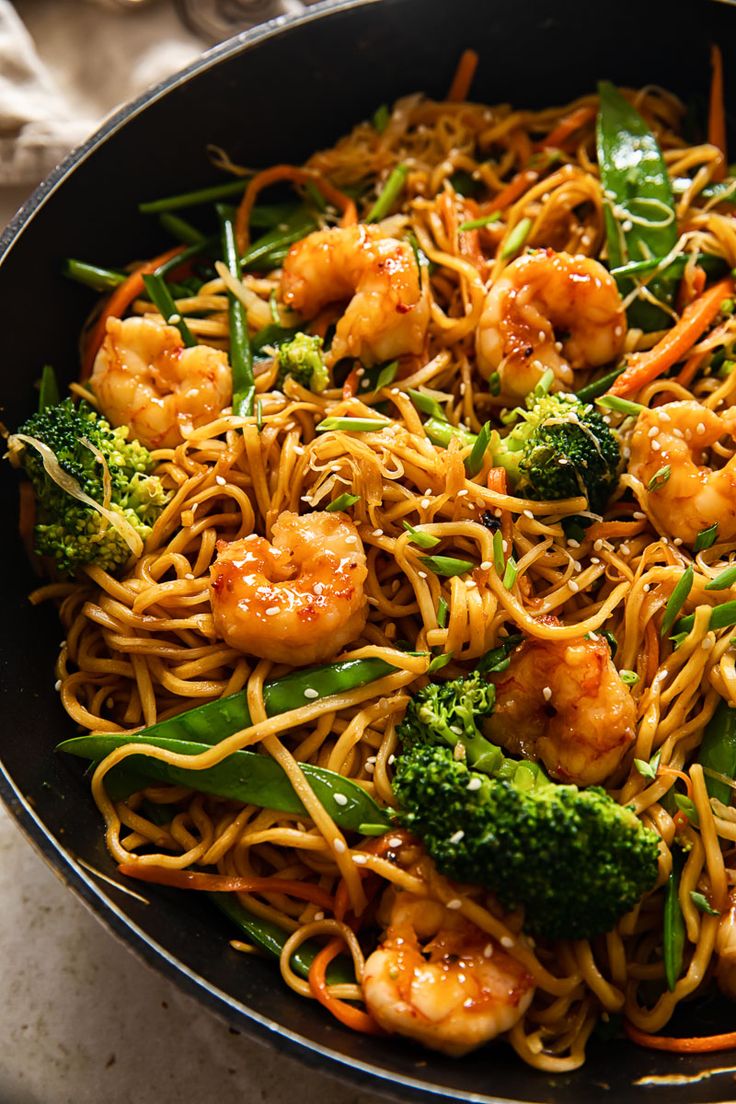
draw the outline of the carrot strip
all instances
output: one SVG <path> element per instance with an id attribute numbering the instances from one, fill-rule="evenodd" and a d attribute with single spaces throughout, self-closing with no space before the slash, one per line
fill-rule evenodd
<path id="1" fill-rule="evenodd" d="M 624 1028 L 628 1037 L 637 1045 L 651 1049 L 680 1053 L 702 1053 L 726 1050 L 736 1047 L 736 1031 L 712 1036 L 678 1038 L 652 1035 L 640 1030 L 628 1021 L 624 1019 Z"/>
<path id="2" fill-rule="evenodd" d="M 124 863 L 117 867 L 122 875 L 155 884 L 167 885 L 177 888 L 215 892 L 280 893 L 313 903 L 323 910 L 333 912 L 334 900 L 324 889 L 309 883 L 274 877 L 247 877 L 213 874 L 184 870 L 178 870 L 137 863 Z"/>
<path id="3" fill-rule="evenodd" d="M 326 969 L 342 948 L 343 943 L 340 938 L 334 938 L 317 953 L 310 968 L 308 978 L 310 986 L 315 997 L 339 1022 L 353 1030 L 361 1033 L 376 1035 L 384 1033 L 370 1014 L 354 1007 L 346 1002 L 330 995 L 326 979 Z"/>
<path id="4" fill-rule="evenodd" d="M 173 248 L 145 263 L 127 277 L 110 295 L 87 340 L 80 376 L 82 382 L 89 378 L 96 355 L 105 337 L 107 320 L 112 317 L 119 318 L 134 300 L 144 289 L 143 276 L 154 272 L 162 265 L 183 251 L 186 247 L 182 245 Z"/>
<path id="5" fill-rule="evenodd" d="M 711 44 L 711 58 L 712 76 L 710 94 L 708 129 L 708 141 L 723 152 L 723 160 L 714 173 L 713 180 L 722 180 L 725 176 L 725 168 L 727 160 L 727 145 L 724 100 L 723 69 L 721 48 L 715 44 Z"/>
<path id="6" fill-rule="evenodd" d="M 712 286 L 687 307 L 678 321 L 652 349 L 646 352 L 633 354 L 629 359 L 629 365 L 610 388 L 609 394 L 620 396 L 639 389 L 665 372 L 682 358 L 710 325 L 718 313 L 722 302 L 734 293 L 734 279 L 729 276 Z"/>
<path id="7" fill-rule="evenodd" d="M 690 777 L 684 772 L 668 766 L 659 766 L 658 773 L 676 777 L 683 781 L 687 790 L 687 796 L 692 800 L 693 790 L 692 783 Z"/>
<path id="8" fill-rule="evenodd" d="M 313 183 L 328 201 L 343 212 L 341 222 L 342 226 L 357 224 L 357 211 L 354 201 L 338 189 L 318 173 L 311 170 L 285 164 L 279 164 L 256 174 L 249 182 L 236 213 L 235 230 L 238 247 L 242 254 L 247 248 L 250 240 L 249 229 L 250 215 L 256 199 L 262 189 L 272 184 L 282 181 L 290 181 L 296 184 Z"/>
<path id="9" fill-rule="evenodd" d="M 617 538 L 637 535 L 643 531 L 647 524 L 645 520 L 628 522 L 620 521 L 596 522 L 586 530 L 586 538 L 590 540 Z"/>
<path id="10" fill-rule="evenodd" d="M 518 173 L 492 200 L 479 206 L 479 212 L 482 216 L 490 214 L 498 210 L 502 210 L 514 202 L 538 180 L 539 174 L 533 170 L 525 170 Z"/>
<path id="11" fill-rule="evenodd" d="M 691 355 L 685 363 L 683 367 L 675 378 L 676 382 L 687 388 L 692 382 L 704 361 L 708 357 L 708 352 L 699 352 Z"/>
<path id="12" fill-rule="evenodd" d="M 580 129 L 595 118 L 596 108 L 592 105 L 582 105 L 561 120 L 555 128 L 543 139 L 538 143 L 536 148 L 540 151 L 546 148 L 563 148 L 566 141 L 574 132 Z"/>
<path id="13" fill-rule="evenodd" d="M 345 401 L 352 398 L 357 394 L 360 378 L 358 374 L 360 366 L 356 364 L 345 380 L 342 391 L 342 396 Z"/>
<path id="14" fill-rule="evenodd" d="M 696 265 L 692 270 L 686 268 L 685 274 L 681 280 L 678 290 L 676 307 L 680 314 L 694 299 L 701 295 L 704 290 L 706 282 L 706 275 L 705 270 L 701 267 Z"/>
<path id="15" fill-rule="evenodd" d="M 461 55 L 446 99 L 451 102 L 462 102 L 467 99 L 471 84 L 479 62 L 479 55 L 474 49 L 466 49 Z"/>

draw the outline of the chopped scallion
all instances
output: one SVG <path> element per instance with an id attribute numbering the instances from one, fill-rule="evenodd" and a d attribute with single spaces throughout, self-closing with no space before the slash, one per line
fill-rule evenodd
<path id="1" fill-rule="evenodd" d="M 506 563 L 503 578 L 503 585 L 506 590 L 511 590 L 516 580 L 518 573 L 518 566 L 513 556 L 510 556 Z"/>
<path id="2" fill-rule="evenodd" d="M 717 522 L 698 533 L 694 545 L 694 552 L 695 554 L 708 549 L 715 543 L 718 533 L 718 524 Z"/>
<path id="3" fill-rule="evenodd" d="M 526 217 L 520 220 L 508 235 L 504 243 L 500 252 L 500 259 L 505 260 L 517 254 L 523 247 L 531 230 L 533 223 L 531 218 Z"/>
<path id="4" fill-rule="evenodd" d="M 409 388 L 407 392 L 415 408 L 420 412 L 441 420 L 447 421 L 445 413 L 443 409 L 435 398 L 423 392 Z"/>
<path id="5" fill-rule="evenodd" d="M 632 670 L 626 669 L 619 670 L 619 675 L 622 681 L 627 685 L 634 685 L 639 679 L 638 674 Z"/>
<path id="6" fill-rule="evenodd" d="M 438 555 L 439 556 L 427 556 L 421 557 L 421 562 L 434 573 L 441 576 L 450 577 L 464 574 L 472 570 L 477 566 L 474 562 L 454 557 Z"/>
<path id="7" fill-rule="evenodd" d="M 145 202 L 139 204 L 138 209 L 142 214 L 158 214 L 177 209 L 214 202 L 240 195 L 245 190 L 248 180 L 240 179 L 182 194 Z"/>
<path id="8" fill-rule="evenodd" d="M 340 417 L 331 416 L 322 420 L 316 427 L 317 432 L 339 431 L 352 432 L 362 432 L 381 431 L 391 424 L 390 419 L 375 418 Z"/>
<path id="9" fill-rule="evenodd" d="M 483 426 L 478 434 L 470 454 L 465 458 L 464 463 L 465 470 L 468 477 L 472 478 L 479 473 L 483 465 L 484 458 L 490 442 L 492 428 L 490 422 L 486 422 Z"/>
<path id="10" fill-rule="evenodd" d="M 206 236 L 185 220 L 177 216 L 167 212 L 162 214 L 159 219 L 160 224 L 164 230 L 177 240 L 187 245 L 195 245 L 203 243 Z"/>
<path id="11" fill-rule="evenodd" d="M 176 306 L 165 280 L 159 274 L 143 274 L 143 283 L 151 300 L 166 322 L 174 325 L 179 332 L 185 345 L 193 348 L 197 343 L 188 326 L 177 310 Z"/>
<path id="12" fill-rule="evenodd" d="M 441 669 L 451 662 L 453 656 L 453 652 L 448 652 L 434 657 L 430 662 L 427 669 L 427 673 L 431 674 Z"/>
<path id="13" fill-rule="evenodd" d="M 691 591 L 694 579 L 694 566 L 689 565 L 675 587 L 666 605 L 660 631 L 660 635 L 664 637 L 668 634 Z"/>
<path id="14" fill-rule="evenodd" d="M 496 572 L 501 579 L 504 574 L 505 568 L 504 541 L 500 529 L 493 533 L 493 544 L 494 564 Z"/>
<path id="15" fill-rule="evenodd" d="M 729 601 L 713 608 L 708 626 L 709 630 L 716 630 L 736 625 L 736 601 Z M 688 634 L 692 629 L 694 622 L 694 613 L 680 619 L 675 626 L 678 634 Z"/>
<path id="16" fill-rule="evenodd" d="M 442 628 L 446 627 L 449 607 L 444 597 L 440 597 L 437 608 L 437 612 L 436 614 L 438 627 Z"/>
<path id="17" fill-rule="evenodd" d="M 241 301 L 228 290 L 230 346 L 229 356 L 231 367 L 233 391 L 232 405 L 233 413 L 237 415 L 251 415 L 254 409 L 255 383 L 253 369 L 252 348 L 250 342 L 246 310 Z M 242 277 L 241 264 L 237 247 L 234 223 L 229 211 L 222 207 L 217 207 L 221 225 L 223 259 L 232 276 L 239 282 Z"/>
<path id="18" fill-rule="evenodd" d="M 698 910 L 709 915 L 716 916 L 721 915 L 719 911 L 713 908 L 704 894 L 698 891 L 692 890 L 690 892 L 690 896 L 693 903 Z"/>
<path id="19" fill-rule="evenodd" d="M 408 533 L 410 541 L 419 547 L 426 550 L 433 548 L 440 543 L 440 539 L 430 534 L 417 529 L 411 526 L 408 522 L 404 521 L 403 526 Z"/>
<path id="20" fill-rule="evenodd" d="M 366 223 L 378 222 L 388 215 L 404 188 L 408 172 L 408 166 L 400 162 L 392 170 L 383 188 L 365 219 Z"/>
<path id="21" fill-rule="evenodd" d="M 647 485 L 648 492 L 655 492 L 662 488 L 667 482 L 671 475 L 671 469 L 670 465 L 664 465 L 652 476 Z"/>
<path id="22" fill-rule="evenodd" d="M 717 591 L 730 588 L 736 581 L 736 564 L 732 564 L 721 572 L 708 583 L 704 587 L 705 590 Z"/>
<path id="23" fill-rule="evenodd" d="M 697 809 L 693 801 L 685 795 L 677 793 L 674 796 L 675 803 L 680 811 L 683 812 L 693 825 L 698 826 L 699 820 Z"/>
<path id="24" fill-rule="evenodd" d="M 374 128 L 380 133 L 383 133 L 387 126 L 390 120 L 390 110 L 387 104 L 381 104 L 374 113 L 372 120 Z"/>
<path id="25" fill-rule="evenodd" d="M 501 216 L 501 211 L 495 211 L 491 214 L 463 222 L 458 227 L 459 231 L 468 231 L 482 228 L 500 220 Z"/>
<path id="26" fill-rule="evenodd" d="M 327 512 L 338 512 L 346 510 L 360 500 L 360 496 L 345 492 L 340 495 L 325 507 Z"/>
<path id="27" fill-rule="evenodd" d="M 614 395 L 604 395 L 596 399 L 597 405 L 609 410 L 629 416 L 637 417 L 646 407 L 642 404 L 630 401 Z"/>

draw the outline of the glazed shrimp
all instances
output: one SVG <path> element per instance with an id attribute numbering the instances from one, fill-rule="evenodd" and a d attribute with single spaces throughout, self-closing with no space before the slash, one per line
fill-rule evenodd
<path id="1" fill-rule="evenodd" d="M 715 974 L 719 987 L 724 994 L 732 1000 L 736 1000 L 736 888 L 732 888 L 729 894 L 729 909 L 723 913 L 720 921 L 716 938 L 715 951 L 718 957 Z"/>
<path id="2" fill-rule="evenodd" d="M 704 450 L 724 437 L 736 438 L 736 406 L 718 414 L 693 399 L 670 403 L 640 412 L 630 443 L 629 472 L 644 484 L 648 511 L 659 532 L 692 545 L 700 532 L 718 522 L 718 539 L 727 541 L 736 538 L 736 456 L 729 459 L 723 467 L 713 469 L 704 464 Z"/>
<path id="3" fill-rule="evenodd" d="M 600 783 L 614 772 L 635 738 L 636 709 L 633 699 L 612 663 L 607 643 L 599 638 L 557 642 L 528 638 L 515 652 L 507 669 L 496 681 L 496 710 L 482 726 L 489 738 L 514 753 L 530 759 L 541 759 L 551 775 L 561 781 L 586 786 Z"/>
<path id="4" fill-rule="evenodd" d="M 547 369 L 552 369 L 559 386 L 571 390 L 574 369 L 598 367 L 615 359 L 623 350 L 626 333 L 626 316 L 616 284 L 606 269 L 596 260 L 547 249 L 529 253 L 510 263 L 487 294 L 476 337 L 476 348 L 480 372 L 487 379 L 493 371 L 499 373 L 502 393 L 511 398 L 522 398 L 532 390 Z"/>
<path id="5" fill-rule="evenodd" d="M 149 448 L 171 448 L 181 443 L 188 429 L 211 422 L 230 402 L 232 394 L 231 372 L 226 353 L 204 345 L 186 348 L 178 331 L 175 327 L 144 318 L 132 317 L 124 320 L 108 318 L 106 336 L 96 357 L 90 382 L 106 418 L 115 426 L 129 425 L 132 435 Z"/>
<path id="6" fill-rule="evenodd" d="M 316 231 L 292 246 L 284 262 L 281 288 L 284 303 L 309 319 L 328 303 L 351 299 L 337 325 L 330 356 L 333 363 L 346 356 L 357 357 L 366 365 L 393 359 L 404 354 L 419 354 L 423 349 L 430 315 L 428 295 L 421 287 L 418 267 L 410 243 L 384 236 L 378 228 L 360 225 Z"/>
<path id="7" fill-rule="evenodd" d="M 459 1057 L 513 1027 L 524 1014 L 534 995 L 533 981 L 522 965 L 505 952 L 500 945 L 456 912 L 431 899 L 388 890 L 392 902 L 387 930 L 382 944 L 366 960 L 362 981 L 363 993 L 367 1007 L 380 1026 L 391 1033 L 409 1036 L 429 1047 Z"/>
<path id="8" fill-rule="evenodd" d="M 284 512 L 273 525 L 272 544 L 256 534 L 230 543 L 218 541 L 218 556 L 211 568 L 211 601 L 216 631 L 230 646 L 254 656 L 294 666 L 323 662 L 361 634 L 367 618 L 367 603 L 362 586 L 367 574 L 365 551 L 354 524 L 342 513 L 317 512 L 305 516 Z"/>

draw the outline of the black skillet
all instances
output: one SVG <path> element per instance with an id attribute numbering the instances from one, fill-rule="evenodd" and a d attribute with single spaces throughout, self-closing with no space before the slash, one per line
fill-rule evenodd
<path id="1" fill-rule="evenodd" d="M 674 90 L 702 113 L 708 89 L 708 41 L 715 37 L 722 45 L 732 105 L 736 91 L 736 13 L 723 4 L 657 0 L 362 0 L 317 4 L 302 18 L 275 22 L 231 40 L 119 113 L 45 181 L 0 240 L 0 348 L 2 420 L 13 428 L 33 409 L 33 383 L 48 360 L 66 381 L 77 374 L 77 338 L 93 297 L 60 276 L 62 259 L 70 255 L 112 266 L 155 254 L 167 245 L 154 222 L 136 213 L 137 201 L 203 185 L 214 180 L 205 147 L 220 144 L 237 162 L 258 166 L 301 159 L 335 139 L 382 103 L 419 88 L 438 98 L 447 90 L 460 50 L 473 45 L 482 58 L 472 94 L 478 100 L 533 106 L 557 105 L 592 89 L 601 76 L 630 86 L 657 83 Z M 283 986 L 274 964 L 230 951 L 228 924 L 195 895 L 147 887 L 148 907 L 101 882 L 78 865 L 77 858 L 108 874 L 116 873 L 103 847 L 100 819 L 77 763 L 53 753 L 54 744 L 73 731 L 53 689 L 53 671 L 60 630 L 52 607 L 30 608 L 26 596 L 34 581 L 16 537 L 16 481 L 3 469 L 2 484 L 2 713 L 0 793 L 31 840 L 62 877 L 133 950 L 239 1028 L 289 1048 L 310 1062 L 409 1099 L 428 1092 L 456 1100 L 489 1101 L 725 1102 L 736 1099 L 736 1053 L 679 1058 L 641 1050 L 625 1041 L 592 1040 L 584 1069 L 558 1077 L 528 1070 L 506 1046 L 491 1046 L 457 1062 L 421 1050 L 404 1041 L 356 1036 Z M 736 1028 L 736 1007 L 710 998 L 683 1009 L 672 1029 L 683 1034 L 704 1034 Z"/>

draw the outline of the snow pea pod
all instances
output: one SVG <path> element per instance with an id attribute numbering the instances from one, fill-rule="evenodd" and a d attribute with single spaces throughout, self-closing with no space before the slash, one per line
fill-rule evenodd
<path id="1" fill-rule="evenodd" d="M 659 144 L 640 114 L 630 105 L 610 82 L 603 81 L 599 83 L 600 106 L 596 127 L 598 163 L 606 202 L 604 209 L 610 267 L 614 270 L 629 263 L 667 255 L 676 244 L 678 231 L 671 183 Z M 659 308 L 641 299 L 634 299 L 628 310 L 629 323 L 648 332 L 669 324 L 668 316 Z M 668 304 L 673 301 L 676 288 L 674 278 L 660 274 L 647 285 L 655 297 Z M 617 279 L 619 289 L 624 296 L 635 286 L 631 278 L 624 276 Z"/>
<path id="2" fill-rule="evenodd" d="M 722 700 L 708 724 L 699 751 L 698 760 L 706 772 L 705 777 L 706 787 L 710 796 L 716 798 L 725 804 L 730 804 L 732 789 L 726 783 L 708 775 L 707 771 L 712 770 L 732 779 L 736 779 L 736 709 L 730 708 L 726 702 Z"/>

